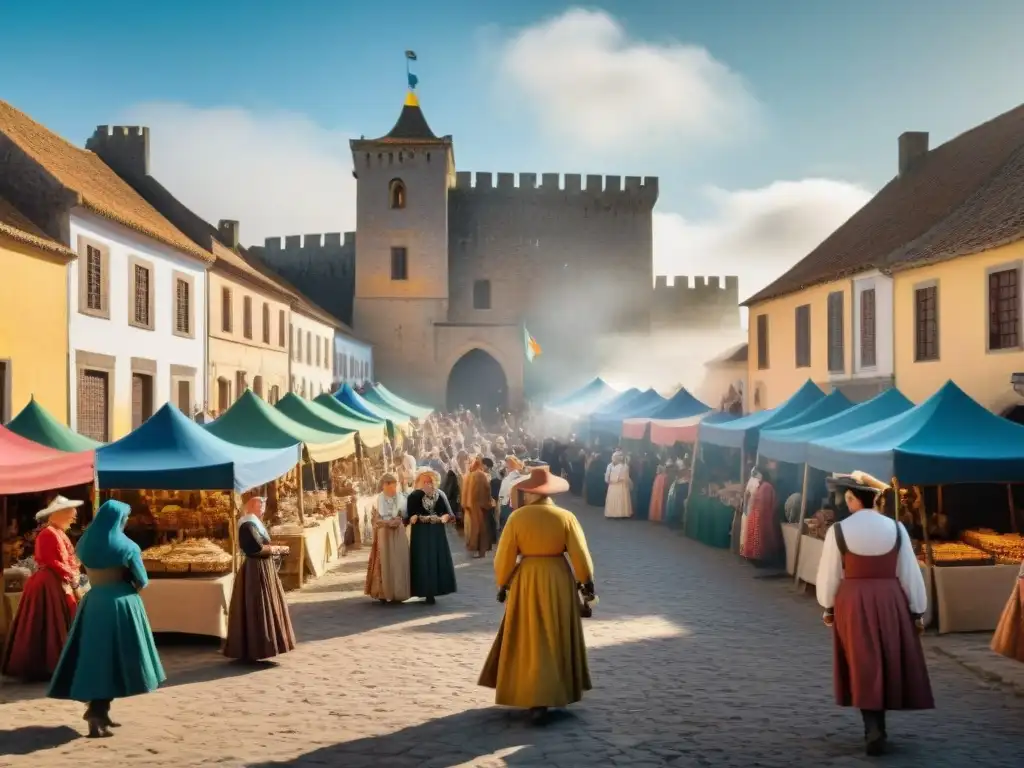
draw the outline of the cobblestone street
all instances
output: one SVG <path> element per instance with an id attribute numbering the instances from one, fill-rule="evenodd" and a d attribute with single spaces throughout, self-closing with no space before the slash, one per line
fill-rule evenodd
<path id="1" fill-rule="evenodd" d="M 114 703 L 113 714 L 124 725 L 111 740 L 84 741 L 81 705 L 44 700 L 42 687 L 0 687 L 0 765 L 44 768 L 73 762 L 81 768 L 112 765 L 167 766 L 498 766 L 864 766 L 859 715 L 832 704 L 830 636 L 811 597 L 794 594 L 788 580 L 763 580 L 732 558 L 647 522 L 605 521 L 595 509 L 579 512 L 595 559 L 600 603 L 586 626 L 595 690 L 565 716 L 542 730 L 527 726 L 518 713 L 492 707 L 493 692 L 474 685 L 502 612 L 494 597 L 492 560 L 469 561 L 454 537 L 460 591 L 435 605 L 380 606 L 361 596 L 366 552 L 349 556 L 325 578 L 292 597 L 292 613 L 301 644 L 297 651 L 256 670 L 225 663 L 212 646 L 163 647 L 169 682 L 156 694 Z M 891 766 L 1020 766 L 1024 721 L 1024 698 L 973 674 L 946 655 L 928 651 L 939 709 L 933 712 L 890 716 L 891 754 L 877 762 Z"/>

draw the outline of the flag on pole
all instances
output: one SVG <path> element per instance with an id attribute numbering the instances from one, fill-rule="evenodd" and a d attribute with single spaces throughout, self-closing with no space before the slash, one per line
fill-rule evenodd
<path id="1" fill-rule="evenodd" d="M 408 86 L 409 90 L 415 90 L 418 84 L 418 78 L 410 69 L 410 62 L 417 61 L 417 56 L 415 52 L 411 50 L 406 50 L 405 53 L 407 76 Z"/>
<path id="2" fill-rule="evenodd" d="M 417 56 L 415 52 L 411 50 L 405 50 L 405 56 L 407 60 L 415 61 L 417 60 Z"/>
<path id="3" fill-rule="evenodd" d="M 542 354 L 542 350 L 539 344 L 524 326 L 523 330 L 524 334 L 524 345 L 527 361 L 532 363 L 536 358 Z"/>

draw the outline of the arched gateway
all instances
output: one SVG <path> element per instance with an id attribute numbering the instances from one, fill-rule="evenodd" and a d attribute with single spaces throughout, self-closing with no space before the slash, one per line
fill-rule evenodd
<path id="1" fill-rule="evenodd" d="M 452 368 L 448 378 L 446 396 L 447 410 L 452 411 L 461 406 L 476 412 L 479 405 L 480 413 L 487 422 L 492 421 L 498 411 L 505 412 L 508 407 L 508 382 L 502 366 L 493 356 L 481 349 L 474 348 L 462 356 Z"/>

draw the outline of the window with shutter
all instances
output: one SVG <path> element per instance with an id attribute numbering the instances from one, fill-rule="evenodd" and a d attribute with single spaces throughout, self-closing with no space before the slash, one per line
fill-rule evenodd
<path id="1" fill-rule="evenodd" d="M 408 279 L 408 260 L 406 247 L 391 247 L 391 279 L 395 281 L 403 281 Z"/>
<path id="2" fill-rule="evenodd" d="M 988 276 L 988 296 L 989 300 L 988 323 L 988 350 L 1014 349 L 1020 346 L 1021 298 L 1019 287 L 1019 269 L 1013 268 L 990 272 Z"/>
<path id="3" fill-rule="evenodd" d="M 236 374 L 236 400 L 243 395 L 248 386 L 247 375 L 245 371 L 238 371 Z"/>
<path id="4" fill-rule="evenodd" d="M 768 317 L 765 313 L 757 316 L 757 364 L 759 370 L 764 370 L 769 368 L 769 337 Z"/>
<path id="5" fill-rule="evenodd" d="M 286 316 L 284 310 L 279 310 L 279 324 L 278 345 L 282 348 L 286 348 Z"/>
<path id="6" fill-rule="evenodd" d="M 322 340 L 319 336 L 315 340 L 316 353 L 315 358 L 315 364 L 319 367 L 321 364 L 321 344 Z"/>
<path id="7" fill-rule="evenodd" d="M 191 395 L 191 383 L 187 380 L 179 380 L 177 383 L 177 403 L 178 407 L 183 413 L 191 418 L 193 414 L 193 403 Z"/>
<path id="8" fill-rule="evenodd" d="M 798 306 L 795 311 L 795 340 L 796 344 L 795 357 L 795 367 L 811 367 L 811 321 L 810 304 Z"/>
<path id="9" fill-rule="evenodd" d="M 860 364 L 862 368 L 871 368 L 876 366 L 877 353 L 876 348 L 876 292 L 873 288 L 862 291 L 860 295 Z"/>
<path id="10" fill-rule="evenodd" d="M 271 336 L 270 319 L 270 309 L 268 304 L 265 301 L 262 305 L 262 322 L 263 328 L 262 337 L 263 343 L 270 345 Z"/>
<path id="11" fill-rule="evenodd" d="M 933 361 L 939 359 L 937 302 L 937 284 L 920 287 L 915 290 L 915 361 Z"/>
<path id="12" fill-rule="evenodd" d="M 313 348 L 312 340 L 312 336 L 310 331 L 306 331 L 306 365 L 312 365 Z"/>
<path id="13" fill-rule="evenodd" d="M 150 375 L 139 373 L 132 373 L 132 430 L 136 429 L 144 423 L 153 414 L 153 379 Z"/>
<path id="14" fill-rule="evenodd" d="M 301 362 L 303 349 L 302 345 L 303 341 L 303 336 L 300 329 L 298 332 L 293 334 L 295 340 L 294 347 L 294 355 L 296 361 Z"/>
<path id="15" fill-rule="evenodd" d="M 224 412 L 231 406 L 231 382 L 225 377 L 219 377 L 217 383 L 218 387 L 218 410 L 220 414 Z"/>
<path id="16" fill-rule="evenodd" d="M 232 333 L 233 329 L 232 294 L 231 290 L 226 287 L 222 287 L 222 330 L 226 333 Z"/>
<path id="17" fill-rule="evenodd" d="M 844 294 L 840 291 L 828 294 L 827 338 L 828 344 L 828 369 L 830 373 L 842 373 L 845 369 L 844 330 Z"/>
<path id="18" fill-rule="evenodd" d="M 192 332 L 191 307 L 191 284 L 187 279 L 175 278 L 175 331 L 177 335 L 190 336 Z"/>
<path id="19" fill-rule="evenodd" d="M 78 375 L 77 390 L 77 409 L 76 432 L 99 442 L 109 442 L 109 378 L 107 372 L 81 368 Z"/>
<path id="20" fill-rule="evenodd" d="M 134 282 L 134 300 L 133 313 L 134 325 L 146 328 L 150 327 L 150 270 L 143 265 L 135 264 L 133 268 Z"/>
<path id="21" fill-rule="evenodd" d="M 260 375 L 255 375 L 253 381 L 253 392 L 260 397 L 264 397 L 263 384 L 263 377 Z"/>
<path id="22" fill-rule="evenodd" d="M 243 334 L 246 339 L 253 339 L 252 297 L 246 295 L 243 299 Z"/>
<path id="23" fill-rule="evenodd" d="M 101 312 L 105 310 L 103 262 L 103 254 L 98 248 L 88 245 L 86 249 L 85 279 L 86 283 L 86 306 L 90 311 Z"/>

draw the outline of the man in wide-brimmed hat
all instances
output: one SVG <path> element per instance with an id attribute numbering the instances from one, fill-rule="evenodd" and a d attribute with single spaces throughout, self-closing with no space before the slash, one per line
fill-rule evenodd
<path id="1" fill-rule="evenodd" d="M 535 468 L 516 485 L 525 496 L 525 503 L 510 515 L 495 558 L 495 572 L 501 601 L 507 604 L 504 619 L 479 679 L 479 685 L 496 689 L 496 704 L 528 709 L 536 722 L 542 720 L 549 708 L 560 708 L 581 700 L 584 692 L 591 689 L 577 585 L 582 582 L 584 592 L 593 597 L 593 564 L 580 523 L 571 512 L 556 505 L 551 497 L 568 491 L 569 483 L 545 466 Z"/>
<path id="2" fill-rule="evenodd" d="M 822 620 L 834 631 L 834 679 L 837 704 L 861 709 L 868 755 L 880 755 L 887 742 L 886 710 L 932 709 L 934 704 L 926 663 L 919 637 L 927 607 L 927 590 L 905 526 L 875 510 L 879 495 L 888 489 L 888 485 L 863 472 L 845 476 L 834 476 L 826 481 L 831 490 L 843 492 L 850 516 L 827 530 L 816 582 L 817 597 L 825 612 Z"/>

